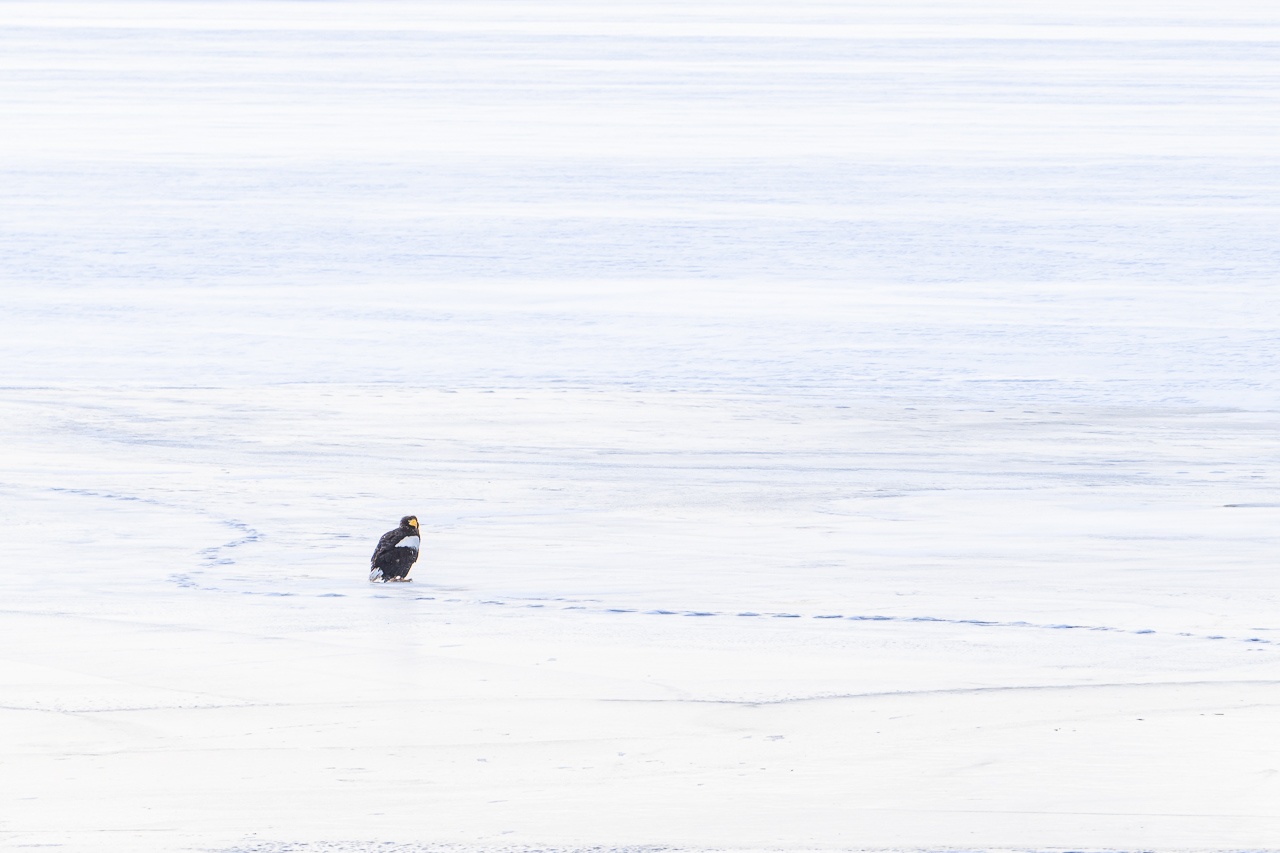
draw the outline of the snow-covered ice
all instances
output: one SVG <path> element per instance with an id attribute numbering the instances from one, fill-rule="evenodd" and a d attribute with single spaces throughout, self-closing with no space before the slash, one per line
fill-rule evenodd
<path id="1" fill-rule="evenodd" d="M 0 554 L 0 845 L 98 851 L 378 851 L 653 847 L 758 850 L 1280 850 L 1280 403 L 1276 378 L 1280 352 L 1280 10 L 1268 2 L 903 3 L 0 3 L 0 282 Z M 423 520 L 422 556 L 405 586 L 367 583 L 376 538 L 410 512 Z"/>

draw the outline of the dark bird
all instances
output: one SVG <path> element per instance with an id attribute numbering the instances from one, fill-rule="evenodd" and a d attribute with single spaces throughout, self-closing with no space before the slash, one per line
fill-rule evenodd
<path id="1" fill-rule="evenodd" d="M 388 532 L 381 537 L 371 560 L 370 582 L 412 582 L 406 576 L 418 557 L 420 544 L 420 535 L 419 524 L 416 516 L 406 516 L 401 519 L 399 528 Z"/>

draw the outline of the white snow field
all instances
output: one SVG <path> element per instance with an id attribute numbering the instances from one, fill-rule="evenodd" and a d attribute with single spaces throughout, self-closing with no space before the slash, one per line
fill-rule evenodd
<path id="1" fill-rule="evenodd" d="M 0 846 L 14 850 L 389 853 L 541 850 L 1280 850 L 1280 8 L 1273 2 L 476 2 L 0 2 Z M 372 546 L 408 512 L 424 522 L 423 555 L 406 585 L 367 583 Z"/>

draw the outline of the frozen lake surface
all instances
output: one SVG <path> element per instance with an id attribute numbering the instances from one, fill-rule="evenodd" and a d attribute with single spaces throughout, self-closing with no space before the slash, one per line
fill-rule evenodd
<path id="1" fill-rule="evenodd" d="M 384 853 L 663 848 L 687 850 L 1280 850 L 1280 337 L 1280 12 L 1267 3 L 909 3 L 877 5 L 798 3 L 0 3 L 0 283 L 0 598 L 0 845 L 74 850 Z M 407 512 L 424 522 L 423 555 L 405 586 L 366 583 L 373 544 Z"/>

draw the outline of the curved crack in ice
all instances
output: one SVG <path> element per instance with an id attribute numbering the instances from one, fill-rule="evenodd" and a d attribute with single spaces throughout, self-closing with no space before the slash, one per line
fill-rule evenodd
<path id="1" fill-rule="evenodd" d="M 1174 631 L 1158 631 L 1146 628 L 1138 629 L 1096 625 L 947 618 L 924 616 L 869 614 L 807 614 L 786 612 L 768 613 L 749 611 L 714 611 L 653 609 L 645 610 L 566 603 L 571 599 L 556 599 L 566 604 L 557 610 L 622 615 L 712 617 L 724 616 L 787 619 L 813 619 L 825 621 L 919 623 L 931 623 L 989 628 L 1022 628 L 1038 630 L 1074 630 L 1206 640 L 1216 640 L 1265 645 L 1280 645 L 1280 641 L 1254 637 L 1231 637 L 1224 635 L 1208 635 Z M 276 590 L 230 590 L 187 583 L 184 587 L 205 591 L 247 595 L 328 598 L 344 598 L 345 594 L 329 592 L 309 594 L 284 592 Z M 414 595 L 412 600 L 458 605 L 462 607 L 485 606 L 506 606 L 517 602 L 489 599 L 480 600 L 440 599 L 433 596 Z M 524 603 L 523 608 L 548 608 L 544 603 Z M 386 594 L 373 594 L 377 598 L 391 598 Z"/>

